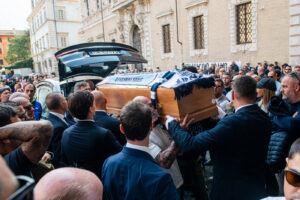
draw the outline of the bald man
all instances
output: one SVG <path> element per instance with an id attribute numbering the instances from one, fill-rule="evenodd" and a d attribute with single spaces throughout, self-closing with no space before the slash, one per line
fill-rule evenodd
<path id="1" fill-rule="evenodd" d="M 25 85 L 24 88 L 24 93 L 28 95 L 30 99 L 30 103 L 31 103 L 34 109 L 34 116 L 35 120 L 40 120 L 42 113 L 42 107 L 40 103 L 40 102 L 37 101 L 35 96 L 36 90 L 35 86 L 34 85 L 29 83 L 30 84 Z"/>
<path id="2" fill-rule="evenodd" d="M 94 102 L 96 110 L 94 118 L 94 120 L 98 126 L 107 129 L 111 131 L 122 146 L 124 146 L 126 143 L 126 139 L 124 135 L 124 134 L 121 133 L 120 128 L 120 121 L 117 119 L 112 117 L 107 114 L 106 109 L 107 100 L 104 94 L 100 91 L 93 91 L 92 93 L 94 96 Z"/>
<path id="3" fill-rule="evenodd" d="M 66 200 L 102 200 L 103 186 L 101 182 L 97 176 L 93 173 L 89 171 L 83 169 L 71 168 L 61 168 L 52 171 L 48 173 L 39 181 L 34 189 L 34 195 L 35 199 L 42 200 L 57 200 L 61 199 Z"/>
<path id="4" fill-rule="evenodd" d="M 14 102 L 18 102 L 22 105 L 26 112 L 27 116 L 27 120 L 35 120 L 34 115 L 34 110 L 32 105 L 29 101 L 29 100 L 24 97 L 17 97 L 11 100 Z"/>
<path id="5" fill-rule="evenodd" d="M 23 97 L 29 100 L 29 96 L 26 94 L 19 92 L 15 92 L 9 97 L 9 101 L 11 101 L 15 98 L 19 97 Z"/>

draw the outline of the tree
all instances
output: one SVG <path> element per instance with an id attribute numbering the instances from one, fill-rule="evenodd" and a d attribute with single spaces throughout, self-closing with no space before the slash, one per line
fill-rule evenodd
<path id="1" fill-rule="evenodd" d="M 9 42 L 7 54 L 5 58 L 4 59 L 10 64 L 14 64 L 19 61 L 23 61 L 28 59 L 31 57 L 30 48 L 30 40 L 29 31 L 26 31 L 24 35 L 16 36 L 15 37 L 15 38 L 10 41 Z"/>

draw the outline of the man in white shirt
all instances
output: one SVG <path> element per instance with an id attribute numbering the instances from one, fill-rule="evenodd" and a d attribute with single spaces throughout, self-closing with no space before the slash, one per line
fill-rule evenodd
<path id="1" fill-rule="evenodd" d="M 183 184 L 183 179 L 177 162 L 176 157 L 178 153 L 181 150 L 175 144 L 175 143 L 171 138 L 168 132 L 164 130 L 158 125 L 154 126 L 158 118 L 157 116 L 157 112 L 153 107 L 150 100 L 146 97 L 142 96 L 136 96 L 133 101 L 141 102 L 151 107 L 152 113 L 152 122 L 154 127 L 151 131 L 150 135 L 149 148 L 151 156 L 153 157 L 160 166 L 166 169 L 166 170 L 171 176 L 177 189 Z"/>
<path id="2" fill-rule="evenodd" d="M 139 199 L 171 199 L 177 200 L 179 197 L 171 176 L 156 164 L 150 153 L 149 147 L 149 137 L 152 126 L 152 113 L 150 107 L 141 102 L 131 101 L 122 108 L 120 116 L 121 126 L 121 132 L 124 133 L 127 139 L 127 143 L 121 152 L 108 158 L 103 165 L 102 172 L 102 178 L 104 189 L 104 199 L 124 200 Z"/>
<path id="3" fill-rule="evenodd" d="M 225 112 L 226 108 L 226 105 L 230 102 L 228 98 L 223 94 L 224 86 L 224 84 L 222 80 L 220 79 L 216 79 L 215 82 L 215 87 L 214 91 L 215 97 L 217 99 L 215 99 L 218 106 Z"/>
<path id="4" fill-rule="evenodd" d="M 48 155 L 46 154 L 44 159 L 46 160 L 46 161 L 50 159 L 50 154 L 52 155 L 52 163 L 55 167 L 59 167 L 60 157 L 61 145 L 61 141 L 62 135 L 65 129 L 69 127 L 69 125 L 66 121 L 64 117 L 64 115 L 68 108 L 68 105 L 66 100 L 62 94 L 58 93 L 51 93 L 47 95 L 46 100 L 46 105 L 50 112 L 47 118 L 52 124 L 54 128 L 53 132 L 53 136 L 51 140 L 51 142 L 48 149 L 48 152 L 52 152 Z M 49 157 L 47 160 L 45 157 Z"/>

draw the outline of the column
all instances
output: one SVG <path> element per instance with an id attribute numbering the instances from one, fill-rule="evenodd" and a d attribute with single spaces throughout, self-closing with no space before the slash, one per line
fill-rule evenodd
<path id="1" fill-rule="evenodd" d="M 291 66 L 300 65 L 300 0 L 290 0 L 290 30 L 289 52 L 289 64 L 293 65 Z"/>

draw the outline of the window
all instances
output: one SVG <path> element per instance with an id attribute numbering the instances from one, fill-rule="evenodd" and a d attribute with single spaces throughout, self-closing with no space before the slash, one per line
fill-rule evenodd
<path id="1" fill-rule="evenodd" d="M 85 0 L 86 8 L 86 15 L 89 16 L 89 7 L 88 0 Z"/>
<path id="2" fill-rule="evenodd" d="M 48 61 L 48 64 L 51 69 L 52 67 L 52 62 L 50 58 Z"/>
<path id="3" fill-rule="evenodd" d="M 45 20 L 47 19 L 46 11 L 46 8 L 43 8 L 44 21 Z"/>
<path id="4" fill-rule="evenodd" d="M 236 26 L 237 33 L 236 31 L 237 37 L 237 44 L 241 44 L 250 43 L 252 42 L 252 13 L 251 15 L 252 7 L 251 2 L 242 4 L 236 6 L 236 20 L 237 20 L 236 24 L 237 28 Z"/>
<path id="5" fill-rule="evenodd" d="M 57 19 L 63 20 L 64 18 L 65 20 L 65 14 L 63 9 L 59 9 L 58 11 L 57 9 Z"/>
<path id="6" fill-rule="evenodd" d="M 45 40 L 43 35 L 42 40 L 42 50 L 43 50 L 47 49 L 45 47 Z"/>
<path id="7" fill-rule="evenodd" d="M 2 49 L 0 47 L 0 54 L 2 54 Z"/>
<path id="8" fill-rule="evenodd" d="M 97 6 L 97 11 L 100 7 L 100 0 L 96 0 Z"/>
<path id="9" fill-rule="evenodd" d="M 169 24 L 167 25 L 162 26 L 163 32 L 163 41 L 164 49 L 164 53 L 169 53 L 171 52 L 171 48 L 170 33 L 170 26 Z"/>
<path id="10" fill-rule="evenodd" d="M 194 49 L 203 49 L 204 47 L 204 16 L 202 15 L 193 18 L 194 35 Z"/>
<path id="11" fill-rule="evenodd" d="M 60 47 L 66 47 L 67 45 L 67 36 L 66 35 L 63 35 L 59 36 L 59 39 Z"/>
<path id="12" fill-rule="evenodd" d="M 114 43 L 117 41 L 114 39 L 112 39 L 111 42 Z"/>
<path id="13" fill-rule="evenodd" d="M 0 59 L 0 65 L 3 65 L 3 61 L 4 60 Z"/>
<path id="14" fill-rule="evenodd" d="M 47 61 L 44 61 L 44 69 L 47 70 Z"/>
<path id="15" fill-rule="evenodd" d="M 50 48 L 49 38 L 48 33 L 47 33 L 45 37 L 46 37 L 46 48 Z"/>
<path id="16" fill-rule="evenodd" d="M 44 23 L 43 22 L 43 16 L 41 12 L 40 17 L 40 24 Z"/>

